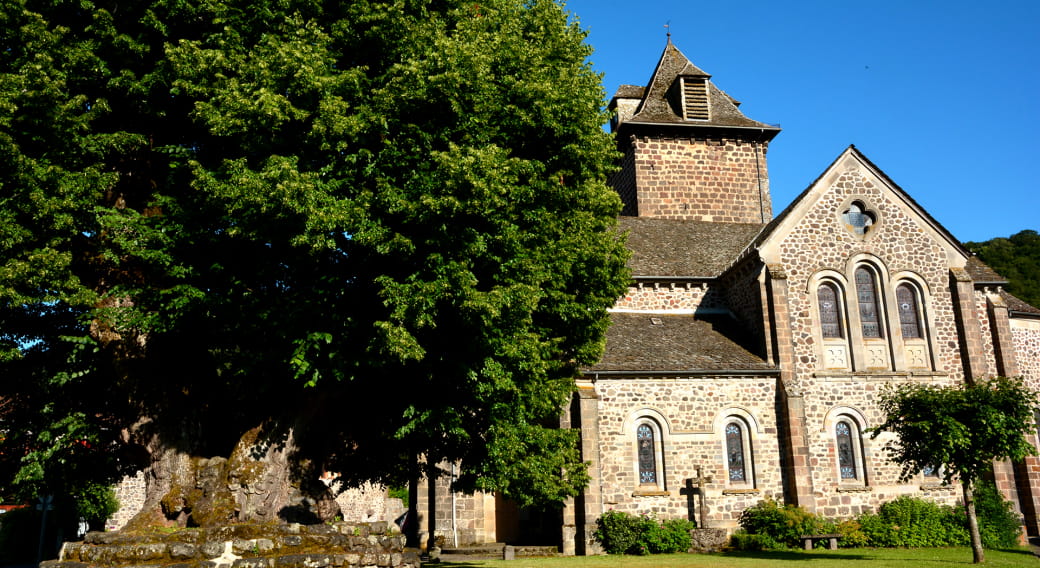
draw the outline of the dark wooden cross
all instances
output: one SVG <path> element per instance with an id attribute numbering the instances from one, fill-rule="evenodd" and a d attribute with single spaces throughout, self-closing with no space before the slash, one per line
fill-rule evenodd
<path id="1" fill-rule="evenodd" d="M 705 484 L 713 482 L 713 478 L 709 476 L 706 477 L 702 475 L 702 470 L 699 466 L 695 468 L 696 474 L 696 478 L 687 478 L 685 481 L 685 487 L 679 492 L 687 496 L 688 514 L 689 520 L 697 522 L 697 528 L 707 528 L 707 514 L 708 510 L 705 501 Z M 695 507 L 694 498 L 695 493 L 700 495 L 699 518 L 695 519 L 694 514 Z"/>

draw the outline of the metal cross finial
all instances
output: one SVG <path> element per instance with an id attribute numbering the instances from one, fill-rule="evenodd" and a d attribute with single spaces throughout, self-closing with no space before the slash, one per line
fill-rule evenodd
<path id="1" fill-rule="evenodd" d="M 670 20 L 663 26 L 666 30 L 666 35 L 669 41 L 670 41 L 670 35 L 671 37 L 670 28 Z"/>

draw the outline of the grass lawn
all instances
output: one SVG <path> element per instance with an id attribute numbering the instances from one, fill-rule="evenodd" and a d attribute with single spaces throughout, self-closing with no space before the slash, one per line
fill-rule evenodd
<path id="1" fill-rule="evenodd" d="M 795 562 L 809 562 L 810 568 L 854 568 L 858 566 L 874 568 L 899 567 L 917 567 L 934 568 L 972 565 L 972 554 L 970 548 L 942 548 L 938 549 L 844 549 L 837 551 L 816 550 L 810 551 L 737 552 L 714 554 L 687 554 L 640 556 L 603 556 L 518 559 L 510 561 L 495 560 L 462 562 L 452 562 L 447 557 L 441 563 L 427 563 L 423 567 L 436 568 L 646 568 L 655 567 L 688 568 L 794 568 Z M 1040 560 L 1027 549 L 1015 551 L 986 550 L 986 567 L 1040 567 Z"/>

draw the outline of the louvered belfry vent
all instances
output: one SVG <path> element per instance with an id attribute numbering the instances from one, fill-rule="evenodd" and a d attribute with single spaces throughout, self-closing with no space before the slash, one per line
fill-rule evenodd
<path id="1" fill-rule="evenodd" d="M 708 100 L 707 80 L 701 77 L 682 77 L 682 95 L 684 119 L 689 120 L 710 120 Z"/>

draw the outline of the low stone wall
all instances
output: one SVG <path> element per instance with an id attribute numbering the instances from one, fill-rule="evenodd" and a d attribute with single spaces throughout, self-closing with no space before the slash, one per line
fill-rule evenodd
<path id="1" fill-rule="evenodd" d="M 237 525 L 212 529 L 180 529 L 169 533 L 125 534 L 117 532 L 89 533 L 83 543 L 65 543 L 59 560 L 41 563 L 41 568 L 123 568 L 167 565 L 179 568 L 313 568 L 333 567 L 338 568 L 420 568 L 419 550 L 404 548 L 404 535 L 391 533 L 390 526 L 384 522 L 367 524 L 337 523 L 321 525 Z"/>

